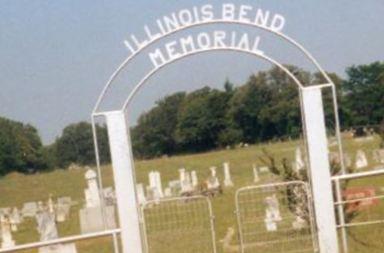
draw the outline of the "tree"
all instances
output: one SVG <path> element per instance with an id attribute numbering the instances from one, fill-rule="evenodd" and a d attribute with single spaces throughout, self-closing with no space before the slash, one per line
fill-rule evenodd
<path id="1" fill-rule="evenodd" d="M 382 106 L 384 103 L 384 63 L 380 62 L 376 62 L 366 65 L 352 66 L 347 69 L 347 78 L 343 83 L 343 90 L 344 94 L 343 107 L 346 108 L 349 115 L 348 120 L 346 123 L 349 126 L 376 125 L 380 124 L 384 114 L 384 107 Z"/>
<path id="2" fill-rule="evenodd" d="M 147 158 L 157 156 L 164 154 L 172 154 L 176 152 L 177 146 L 175 139 L 175 133 L 179 108 L 185 97 L 185 93 L 176 93 L 161 100 L 156 103 L 157 105 L 147 113 L 140 116 L 137 126 L 132 129 L 132 143 L 135 156 L 141 158 Z"/>
<path id="3" fill-rule="evenodd" d="M 235 126 L 243 132 L 244 141 L 252 143 L 268 140 L 275 138 L 292 137 L 297 137 L 301 132 L 301 127 L 299 101 L 297 86 L 289 76 L 279 68 L 275 67 L 267 71 L 260 72 L 256 75 L 251 76 L 245 85 L 236 90 L 230 103 L 229 116 Z M 310 79 L 310 74 L 302 70 L 292 66 L 287 66 L 296 76 L 303 83 L 309 83 Z"/>
<path id="4" fill-rule="evenodd" d="M 48 167 L 41 140 L 36 129 L 32 126 L 9 120 L 4 118 L 0 118 L 0 175 L 4 175 L 12 171 L 16 171 L 24 173 L 47 169 Z"/>
<path id="5" fill-rule="evenodd" d="M 71 124 L 64 129 L 61 136 L 57 139 L 52 147 L 55 158 L 56 165 L 59 167 L 64 168 L 73 163 L 81 165 L 91 165 L 95 164 L 95 156 L 93 139 L 92 128 L 91 124 L 86 122 L 81 122 L 76 124 Z M 109 147 L 106 127 L 97 125 L 96 130 L 98 133 L 98 142 L 99 146 L 100 160 L 105 162 L 109 161 Z"/>
<path id="6" fill-rule="evenodd" d="M 218 137 L 221 131 L 225 130 L 226 124 L 226 112 L 228 108 L 228 98 L 225 92 L 224 92 L 206 87 L 188 94 L 182 104 L 178 115 L 178 119 L 176 131 L 176 139 L 181 148 L 186 151 L 201 151 L 211 149 L 217 147 L 218 143 Z"/>

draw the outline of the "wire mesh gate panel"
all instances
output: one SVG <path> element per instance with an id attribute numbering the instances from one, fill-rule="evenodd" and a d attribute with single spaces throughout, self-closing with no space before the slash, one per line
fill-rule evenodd
<path id="1" fill-rule="evenodd" d="M 277 253 L 300 252 L 316 252 L 316 241 L 314 233 L 314 224 L 311 199 L 309 195 L 307 183 L 294 181 L 294 182 L 271 184 L 267 185 L 246 187 L 238 190 L 236 194 L 236 208 L 239 230 L 241 250 L 242 253 Z"/>
<path id="2" fill-rule="evenodd" d="M 143 223 L 146 248 L 148 253 L 212 253 L 216 253 L 215 237 L 212 210 L 210 201 L 207 197 L 194 197 L 170 199 L 166 199 L 159 201 L 148 202 L 142 206 Z"/>

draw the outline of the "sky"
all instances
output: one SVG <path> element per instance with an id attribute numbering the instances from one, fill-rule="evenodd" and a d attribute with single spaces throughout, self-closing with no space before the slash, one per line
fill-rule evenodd
<path id="1" fill-rule="evenodd" d="M 90 120 L 93 107 L 103 87 L 112 73 L 129 54 L 123 42 L 130 34 L 139 34 L 143 32 L 143 26 L 154 24 L 156 19 L 181 9 L 211 3 L 218 6 L 224 1 L 176 0 L 137 1 L 129 0 L 102 1 L 98 0 L 0 0 L 0 116 L 34 125 L 38 130 L 45 144 L 52 143 L 66 125 L 73 123 Z M 298 41 L 314 56 L 325 70 L 337 73 L 345 78 L 345 69 L 349 66 L 384 60 L 384 1 L 380 0 L 359 1 L 355 0 L 300 0 L 232 1 L 238 5 L 245 4 L 283 14 L 287 22 L 283 32 Z M 222 88 L 224 82 L 227 78 L 237 85 L 243 84 L 251 74 L 270 66 L 259 59 L 239 54 L 219 52 L 196 56 L 168 67 L 155 75 L 137 96 L 129 109 L 131 126 L 140 114 L 150 109 L 158 99 L 177 91 L 191 91 L 207 85 L 216 88 Z M 306 69 L 308 64 L 301 60 L 295 60 L 296 54 L 289 50 L 281 43 L 273 43 L 265 40 L 264 46 L 283 63 L 294 64 Z M 130 80 L 126 78 L 120 82 L 121 87 L 111 94 L 111 101 L 115 101 L 114 96 L 124 97 L 128 95 L 130 85 L 123 85 Z M 138 75 L 144 71 L 139 69 L 131 71 Z M 217 29 L 220 27 L 208 27 L 200 29 Z M 240 30 L 245 28 L 233 27 Z"/>

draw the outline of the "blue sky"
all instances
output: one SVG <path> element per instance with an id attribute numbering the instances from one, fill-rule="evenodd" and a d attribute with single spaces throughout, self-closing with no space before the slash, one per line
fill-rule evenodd
<path id="1" fill-rule="evenodd" d="M 1 0 L 0 7 L 0 115 L 16 120 L 30 123 L 37 127 L 45 143 L 51 143 L 66 125 L 75 122 L 89 119 L 98 95 L 110 75 L 129 53 L 122 42 L 130 33 L 141 33 L 144 25 L 154 23 L 157 18 L 177 10 L 207 3 L 219 4 L 223 1 L 182 1 L 178 0 L 142 1 L 54 0 Z M 304 45 L 318 60 L 325 69 L 343 76 L 346 67 L 355 64 L 363 64 L 384 59 L 384 1 L 380 0 L 354 1 L 348 0 L 297 1 L 299 0 L 269 1 L 232 1 L 241 4 L 247 4 L 283 14 L 287 21 L 284 32 Z M 236 84 L 242 84 L 250 74 L 267 67 L 263 62 L 241 55 L 215 53 L 193 58 L 174 65 L 159 73 L 139 95 L 130 109 L 133 123 L 142 112 L 151 108 L 156 100 L 172 92 L 183 90 L 194 90 L 205 85 L 220 88 L 227 77 Z M 302 65 L 300 61 L 295 61 L 290 53 L 285 51 L 278 44 L 271 48 L 279 55 L 282 62 Z"/>

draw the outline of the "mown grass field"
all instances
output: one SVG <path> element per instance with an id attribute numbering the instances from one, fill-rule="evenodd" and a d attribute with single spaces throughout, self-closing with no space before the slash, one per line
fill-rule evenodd
<path id="1" fill-rule="evenodd" d="M 299 141 L 291 141 L 250 146 L 246 148 L 239 148 L 231 150 L 221 150 L 200 154 L 176 156 L 135 162 L 137 182 L 148 185 L 148 171 L 157 170 L 161 172 L 163 187 L 168 184 L 168 181 L 178 179 L 178 169 L 183 167 L 189 170 L 196 170 L 200 181 L 205 180 L 210 175 L 209 167 L 216 166 L 219 178 L 223 180 L 223 173 L 222 166 L 223 162 L 229 162 L 233 181 L 235 185 L 233 188 L 224 188 L 223 195 L 213 198 L 212 202 L 215 219 L 216 240 L 218 252 L 223 252 L 221 240 L 226 234 L 229 227 L 237 229 L 235 213 L 235 192 L 239 188 L 253 184 L 252 164 L 262 165 L 259 158 L 263 155 L 262 149 L 266 149 L 279 160 L 285 157 L 293 160 L 296 147 L 303 144 Z M 78 203 L 72 207 L 70 217 L 67 221 L 58 225 L 59 233 L 61 237 L 80 233 L 78 211 L 84 206 L 84 189 L 86 185 L 84 177 L 85 170 L 80 169 L 71 171 L 57 170 L 46 173 L 34 175 L 22 175 L 14 173 L 0 179 L 0 207 L 22 207 L 23 203 L 31 201 L 46 201 L 51 193 L 53 197 L 69 196 Z M 350 239 L 350 246 L 351 252 L 362 253 L 378 253 L 384 251 L 384 225 L 378 225 L 351 228 L 354 237 L 364 242 L 359 243 Z M 348 138 L 344 139 L 344 150 L 354 158 L 357 149 L 361 149 L 365 151 L 370 162 L 368 170 L 378 166 L 372 161 L 372 150 L 379 147 L 379 137 L 372 140 L 364 141 L 358 141 Z M 104 238 L 77 243 L 78 253 L 102 253 L 112 252 L 112 240 Z M 14 239 L 19 244 L 37 241 L 39 237 L 36 228 L 36 222 L 32 219 L 27 219 L 19 228 L 18 232 L 14 233 Z M 382 200 L 379 205 L 375 206 L 370 210 L 362 211 L 356 220 L 384 219 L 384 204 Z M 350 183 L 351 186 L 373 186 L 380 191 L 384 185 L 384 176 L 361 179 Z M 111 166 L 103 166 L 102 173 L 104 187 L 113 185 L 113 178 Z M 279 178 L 269 173 L 260 174 L 261 180 L 259 184 L 281 181 Z M 235 235 L 233 244 L 238 243 Z"/>

